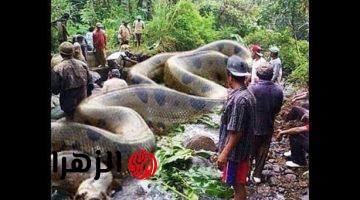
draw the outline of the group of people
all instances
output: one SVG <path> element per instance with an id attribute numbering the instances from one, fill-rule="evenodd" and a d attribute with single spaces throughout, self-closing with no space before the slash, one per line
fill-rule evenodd
<path id="1" fill-rule="evenodd" d="M 250 73 L 248 64 L 245 60 L 235 55 L 229 58 L 227 64 L 227 83 L 230 89 L 221 118 L 217 163 L 219 167 L 223 172 L 222 180 L 234 187 L 235 195 L 234 200 L 246 200 L 246 190 L 245 186 L 250 174 L 250 180 L 260 184 L 263 169 L 266 162 L 274 131 L 274 123 L 276 115 L 280 112 L 283 102 L 283 90 L 281 86 L 282 68 L 279 56 L 279 48 L 273 46 L 269 49 L 270 53 L 270 61 L 268 62 L 264 59 L 260 45 L 251 45 L 253 62 Z M 76 108 L 83 99 L 91 95 L 95 84 L 86 62 L 86 51 L 92 48 L 98 53 L 102 60 L 101 65 L 106 65 L 105 51 L 106 47 L 106 35 L 101 24 L 97 22 L 95 30 L 91 29 L 84 37 L 79 35 L 74 37 L 73 44 L 64 40 L 59 47 L 60 54 L 63 60 L 52 69 L 52 92 L 60 95 L 60 105 L 65 114 L 67 120 L 72 120 Z M 294 107 L 289 114 L 288 120 L 297 119 L 303 121 L 303 126 L 293 128 L 279 132 L 278 136 L 289 135 L 291 151 L 283 154 L 292 159 L 285 164 L 289 167 L 298 167 L 306 165 L 306 158 L 305 154 L 308 150 L 309 115 L 308 108 L 308 91 L 293 98 Z M 104 82 L 102 89 L 104 93 L 127 86 L 126 82 L 120 78 L 122 73 L 117 69 L 112 69 L 108 75 L 108 80 Z M 122 46 L 127 45 L 130 31 L 125 22 L 119 29 Z M 139 17 L 135 24 L 135 32 L 137 39 L 141 40 L 141 31 L 145 27 Z M 251 170 L 251 163 L 255 163 L 254 170 Z M 306 102 L 296 103 L 303 100 Z"/>
<path id="2" fill-rule="evenodd" d="M 250 68 L 245 60 L 235 55 L 229 58 L 227 64 L 227 83 L 230 89 L 227 100 L 224 105 L 224 111 L 221 117 L 221 121 L 219 138 L 218 153 L 215 159 L 220 170 L 222 170 L 222 181 L 234 187 L 235 192 L 234 197 L 235 200 L 246 200 L 246 191 L 245 186 L 247 181 L 251 180 L 256 183 L 260 183 L 263 169 L 266 162 L 270 146 L 274 132 L 274 124 L 276 115 L 280 112 L 283 102 L 283 90 L 280 84 L 282 73 L 281 61 L 279 57 L 279 48 L 273 46 L 269 49 L 271 58 L 269 62 L 264 59 L 259 45 L 252 45 L 251 47 L 253 62 L 250 73 L 248 69 Z M 309 129 L 308 120 L 308 111 L 304 108 L 298 106 L 294 106 L 295 111 L 290 112 L 298 111 L 300 118 L 304 124 L 303 126 L 280 131 L 277 137 L 288 134 L 290 139 L 291 152 L 285 152 L 284 156 L 291 157 L 291 160 L 286 162 L 287 167 L 298 167 L 306 165 L 306 161 L 305 152 L 308 152 L 308 133 Z M 295 102 L 308 97 L 308 93 L 296 96 L 292 101 Z M 252 164 L 254 164 L 254 168 L 252 171 Z"/>
<path id="3" fill-rule="evenodd" d="M 75 110 L 82 100 L 91 95 L 92 95 L 94 88 L 101 88 L 101 92 L 105 93 L 128 86 L 126 82 L 121 77 L 119 69 L 115 68 L 110 70 L 108 74 L 108 79 L 102 83 L 102 87 L 96 83 L 96 80 L 100 78 L 96 72 L 90 71 L 86 62 L 78 57 L 81 52 L 81 45 L 73 44 L 69 42 L 64 42 L 59 46 L 59 50 L 62 60 L 59 64 L 55 65 L 51 71 L 51 92 L 56 95 L 60 94 L 60 105 L 61 109 L 64 113 L 67 120 L 72 121 L 74 116 Z"/>
<path id="4" fill-rule="evenodd" d="M 141 38 L 143 31 L 145 27 L 145 23 L 141 20 L 141 16 L 138 16 L 133 25 L 134 27 L 134 33 L 132 33 L 131 29 L 128 24 L 130 24 L 125 20 L 122 21 L 122 25 L 119 27 L 118 34 L 118 38 L 121 46 L 122 45 L 129 45 L 132 34 L 135 38 L 137 47 L 139 47 L 141 44 Z"/>
<path id="5" fill-rule="evenodd" d="M 77 52 L 75 57 L 83 61 L 87 61 L 87 52 L 93 51 L 98 62 L 100 64 L 99 67 L 103 67 L 107 66 L 106 54 L 107 44 L 107 37 L 105 32 L 104 27 L 101 23 L 96 23 L 96 27 L 90 27 L 85 35 L 78 33 L 73 37 L 72 42 L 75 45 L 76 49 L 75 51 Z M 134 23 L 134 33 L 132 32 L 130 26 L 129 28 L 128 22 L 124 20 L 120 26 L 118 32 L 118 38 L 120 43 L 120 47 L 130 44 L 130 40 L 132 35 L 134 35 L 138 48 L 141 44 L 141 37 L 146 24 L 141 20 L 141 16 L 138 16 Z M 62 17 L 51 23 L 55 24 L 58 30 L 58 40 L 60 44 L 68 40 L 69 34 L 66 27 L 66 24 L 69 18 L 69 14 L 64 14 Z"/>

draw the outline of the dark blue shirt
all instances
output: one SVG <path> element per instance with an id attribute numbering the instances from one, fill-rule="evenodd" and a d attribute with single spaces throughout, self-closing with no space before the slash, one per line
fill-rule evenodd
<path id="1" fill-rule="evenodd" d="M 255 135 L 265 135 L 272 134 L 274 130 L 274 122 L 276 114 L 280 111 L 282 105 L 283 99 L 283 91 L 281 87 L 277 84 L 270 81 L 261 80 L 257 83 L 249 85 L 249 90 L 253 93 L 256 99 L 256 116 L 255 131 Z"/>
<path id="2" fill-rule="evenodd" d="M 239 162 L 249 157 L 252 146 L 253 141 L 255 118 L 255 105 L 256 101 L 254 96 L 245 86 L 238 89 L 231 91 L 225 104 L 224 108 L 224 112 L 221 117 L 221 122 L 219 138 L 219 154 L 223 149 L 228 141 L 228 136 L 231 134 L 242 134 L 239 141 L 234 148 L 230 153 L 228 158 L 230 161 Z"/>

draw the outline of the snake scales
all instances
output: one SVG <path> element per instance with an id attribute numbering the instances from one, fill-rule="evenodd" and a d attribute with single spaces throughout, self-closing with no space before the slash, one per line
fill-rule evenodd
<path id="1" fill-rule="evenodd" d="M 126 171 L 128 158 L 133 152 L 143 149 L 150 151 L 155 151 L 155 140 L 154 135 L 150 127 L 166 127 L 174 123 L 181 123 L 188 122 L 210 111 L 216 106 L 223 102 L 227 95 L 226 82 L 226 65 L 228 57 L 232 55 L 238 55 L 251 64 L 251 55 L 247 48 L 236 42 L 228 40 L 222 40 L 210 43 L 192 51 L 158 54 L 130 68 L 127 75 L 127 81 L 130 85 L 129 87 L 85 99 L 77 108 L 74 118 L 74 122 L 51 122 L 51 142 L 53 151 L 77 150 L 93 156 L 98 148 L 101 152 L 112 151 L 120 151 L 122 156 L 122 170 Z M 156 82 L 164 82 L 164 87 Z"/>

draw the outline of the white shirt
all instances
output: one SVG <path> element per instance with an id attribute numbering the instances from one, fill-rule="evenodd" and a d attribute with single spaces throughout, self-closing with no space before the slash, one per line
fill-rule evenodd
<path id="1" fill-rule="evenodd" d="M 103 85 L 102 92 L 105 93 L 115 90 L 123 88 L 128 86 L 126 82 L 124 80 L 117 78 L 112 78 L 107 80 L 106 80 Z"/>
<path id="2" fill-rule="evenodd" d="M 140 21 L 136 20 L 135 22 L 134 20 L 135 33 L 142 33 L 142 31 L 144 27 L 144 23 L 141 19 Z"/>
<path id="3" fill-rule="evenodd" d="M 87 32 L 85 36 L 85 40 L 87 41 L 88 46 L 90 46 L 92 50 L 93 46 L 93 33 L 91 32 Z"/>
<path id="4" fill-rule="evenodd" d="M 261 57 L 257 60 L 254 59 L 253 61 L 252 68 L 251 83 L 251 84 L 255 84 L 258 80 L 258 78 L 256 74 L 256 70 L 258 66 L 259 67 L 262 63 L 266 63 L 266 60 L 262 57 Z"/>

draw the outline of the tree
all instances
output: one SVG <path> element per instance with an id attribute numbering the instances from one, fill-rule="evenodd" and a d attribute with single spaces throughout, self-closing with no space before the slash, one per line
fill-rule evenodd
<path id="1" fill-rule="evenodd" d="M 210 13 L 215 16 L 216 22 L 216 27 L 233 27 L 237 29 L 236 33 L 242 36 L 244 36 L 253 31 L 257 29 L 257 20 L 259 16 L 259 7 L 251 0 L 212 0 L 208 1 L 206 0 L 202 0 L 200 7 L 200 11 L 203 15 L 207 13 Z"/>
<path id="2" fill-rule="evenodd" d="M 308 20 L 308 0 L 266 0 L 261 6 L 261 12 L 260 16 L 259 23 L 267 28 L 279 31 L 283 31 L 286 27 L 290 27 L 293 33 L 294 38 L 299 40 L 304 39 L 308 40 L 309 25 Z"/>

